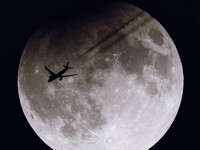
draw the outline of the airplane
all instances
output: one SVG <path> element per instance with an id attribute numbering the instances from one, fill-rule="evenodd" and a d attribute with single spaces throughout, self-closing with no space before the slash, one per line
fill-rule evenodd
<path id="1" fill-rule="evenodd" d="M 60 82 L 63 78 L 64 77 L 68 77 L 78 75 L 78 74 L 64 75 L 63 74 L 69 69 L 73 69 L 73 67 L 69 67 L 69 60 L 66 66 L 64 65 L 63 64 L 64 67 L 65 68 L 56 74 L 51 71 L 45 66 L 45 68 L 51 75 L 49 77 L 48 82 L 52 82 L 54 80 L 59 78 Z"/>

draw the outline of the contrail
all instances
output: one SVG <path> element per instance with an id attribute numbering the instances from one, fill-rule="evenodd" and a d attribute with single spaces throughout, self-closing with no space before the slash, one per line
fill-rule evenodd
<path id="1" fill-rule="evenodd" d="M 127 22 L 117 29 L 110 34 L 100 41 L 95 45 L 93 46 L 84 53 L 83 54 L 79 56 L 79 58 L 83 57 L 85 55 L 90 52 L 101 44 L 103 43 L 116 34 L 121 30 L 131 23 L 132 21 L 136 20 L 139 16 L 143 14 L 142 10 L 141 12 L 140 12 L 135 16 L 132 18 Z"/>
<path id="2" fill-rule="evenodd" d="M 141 23 L 136 26 L 134 27 L 136 28 L 133 28 L 126 34 L 121 35 L 120 37 L 113 42 L 106 46 L 100 50 L 99 49 L 99 53 L 102 52 L 111 47 L 123 39 L 131 33 L 135 31 L 136 31 L 136 29 L 140 26 L 141 26 L 146 23 L 150 20 L 151 20 L 151 18 L 147 18 L 149 19 L 143 20 L 145 21 Z"/>

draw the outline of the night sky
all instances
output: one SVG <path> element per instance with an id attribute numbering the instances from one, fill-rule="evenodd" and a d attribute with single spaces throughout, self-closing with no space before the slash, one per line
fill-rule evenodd
<path id="1" fill-rule="evenodd" d="M 17 73 L 21 55 L 28 40 L 37 27 L 56 21 L 62 21 L 63 18 L 72 18 L 77 15 L 80 16 L 82 12 L 90 13 L 90 9 L 97 9 L 108 3 L 102 0 L 75 0 L 71 1 L 63 0 L 52 1 L 46 0 L 36 1 L 9 0 L 0 2 L 0 62 L 1 70 L 0 77 L 1 89 L 0 93 L 4 96 L 0 100 L 0 106 L 3 115 L 3 119 L 1 119 L 0 146 L 0 150 L 33 150 L 49 150 L 50 148 L 40 140 L 28 123 L 22 111 L 18 97 L 17 84 Z M 200 30 L 200 23 L 199 19 L 200 11 L 200 4 L 198 4 L 198 0 L 147 0 L 126 0 L 144 10 L 160 22 L 161 24 L 167 31 L 176 45 L 178 51 L 183 65 L 184 77 L 184 89 L 182 102 L 177 116 L 171 127 L 161 140 L 154 146 L 150 149 L 152 150 L 197 149 L 198 140 L 197 133 L 200 129 L 197 129 L 199 122 L 199 97 L 197 97 L 199 87 L 198 85 L 198 74 L 200 62 L 199 38 Z"/>

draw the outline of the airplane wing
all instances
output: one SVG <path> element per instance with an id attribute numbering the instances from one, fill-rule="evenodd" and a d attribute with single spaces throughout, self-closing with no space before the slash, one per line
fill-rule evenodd
<path id="1" fill-rule="evenodd" d="M 73 74 L 69 75 L 63 75 L 60 77 L 68 77 L 77 75 L 79 74 Z"/>
<path id="2" fill-rule="evenodd" d="M 51 71 L 45 66 L 45 68 L 51 75 L 55 75 L 56 74 Z"/>

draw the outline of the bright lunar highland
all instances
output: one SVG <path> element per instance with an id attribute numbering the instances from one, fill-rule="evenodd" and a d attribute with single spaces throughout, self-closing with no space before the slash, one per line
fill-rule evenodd
<path id="1" fill-rule="evenodd" d="M 167 131 L 175 118 L 181 102 L 183 89 L 183 72 L 181 62 L 176 48 L 172 40 L 166 31 L 157 21 L 144 11 L 132 5 L 120 2 L 111 3 L 98 11 L 62 22 L 40 27 L 33 34 L 26 46 L 22 55 L 18 72 L 18 89 L 21 105 L 24 113 L 30 125 L 40 138 L 51 148 L 57 150 L 146 150 L 153 146 Z M 45 70 L 45 66 L 55 73 L 60 72 L 69 60 L 69 67 L 74 67 L 74 69 L 70 69 L 64 74 L 71 74 L 78 73 L 78 75 L 51 82 L 47 82 L 50 74 Z"/>

